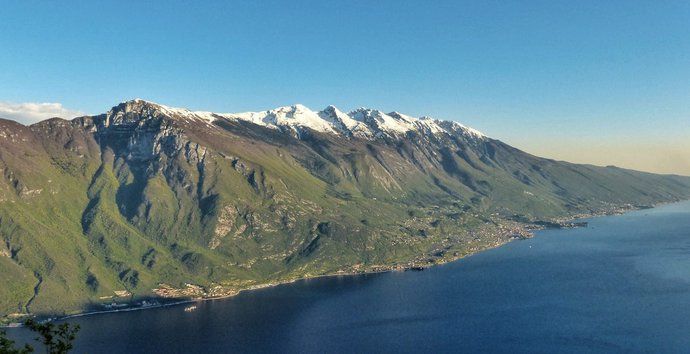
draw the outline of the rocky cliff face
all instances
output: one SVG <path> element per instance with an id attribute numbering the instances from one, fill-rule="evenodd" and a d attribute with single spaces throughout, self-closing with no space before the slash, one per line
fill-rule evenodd
<path id="1" fill-rule="evenodd" d="M 393 266 L 445 261 L 523 236 L 531 222 L 687 198 L 690 193 L 690 179 L 558 162 L 529 155 L 459 124 L 365 109 L 344 113 L 333 107 L 315 113 L 300 105 L 263 112 L 222 114 L 175 109 L 136 99 L 119 105 L 102 115 L 71 120 L 51 119 L 28 127 L 0 119 L 0 282 L 11 285 L 0 289 L 0 313 L 77 311 L 131 292 L 132 296 L 226 294 L 259 284 L 319 274 L 370 270 Z"/>

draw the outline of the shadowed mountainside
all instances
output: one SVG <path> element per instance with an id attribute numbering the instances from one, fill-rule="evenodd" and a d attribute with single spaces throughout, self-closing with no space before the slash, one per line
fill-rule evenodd
<path id="1" fill-rule="evenodd" d="M 520 237 L 543 222 L 680 200 L 690 197 L 690 177 L 656 175 L 617 168 L 570 164 L 533 156 L 458 124 L 362 109 L 345 115 L 332 106 L 316 114 L 299 105 L 252 115 L 224 115 L 175 109 L 136 99 L 119 105 L 104 115 L 66 120 L 55 118 L 28 126 L 0 119 L 0 282 L 10 285 L 0 287 L 0 313 L 73 313 L 108 303 L 162 295 L 215 296 L 262 284 L 324 274 L 377 270 L 396 265 L 412 265 L 446 261 Z"/>

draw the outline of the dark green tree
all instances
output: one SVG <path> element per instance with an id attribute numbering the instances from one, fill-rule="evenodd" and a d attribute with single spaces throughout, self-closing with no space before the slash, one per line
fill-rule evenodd
<path id="1" fill-rule="evenodd" d="M 0 354 L 26 354 L 33 353 L 33 348 L 27 344 L 23 347 L 25 348 L 17 349 L 14 348 L 14 341 L 6 337 L 6 330 L 0 330 Z"/>
<path id="2" fill-rule="evenodd" d="M 49 322 L 41 323 L 29 318 L 25 323 L 28 328 L 40 335 L 34 339 L 45 346 L 47 354 L 64 354 L 73 348 L 73 343 L 80 328 L 79 325 L 72 325 L 68 323 L 64 323 L 59 325 Z M 6 333 L 3 329 L 0 333 L 0 354 L 28 354 L 34 352 L 34 348 L 27 344 L 22 349 L 14 349 L 14 341 L 6 337 Z"/>

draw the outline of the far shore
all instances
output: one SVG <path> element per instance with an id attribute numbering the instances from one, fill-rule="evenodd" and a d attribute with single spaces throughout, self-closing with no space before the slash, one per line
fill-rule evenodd
<path id="1" fill-rule="evenodd" d="M 514 240 L 524 239 L 533 237 L 533 232 L 551 228 L 545 224 L 531 224 L 537 226 L 528 229 L 532 235 L 522 238 L 496 238 L 500 241 L 486 247 L 455 256 L 450 254 L 448 258 L 441 258 L 429 263 L 423 263 L 413 260 L 404 265 L 399 264 L 387 265 L 375 265 L 370 268 L 359 271 L 349 272 L 340 271 L 332 273 L 313 275 L 296 278 L 253 285 L 246 288 L 236 290 L 226 295 L 194 298 L 181 298 L 149 297 L 134 301 L 121 303 L 126 307 L 83 312 L 66 315 L 38 316 L 42 321 L 63 321 L 72 318 L 111 313 L 137 311 L 188 304 L 203 301 L 228 299 L 243 292 L 269 288 L 305 280 L 310 280 L 328 277 L 351 276 L 406 271 L 422 270 L 460 260 L 478 253 L 502 246 Z M 627 204 L 610 210 L 586 214 L 579 214 L 553 220 L 554 224 L 566 225 L 558 228 L 571 228 L 584 226 L 577 220 L 616 215 L 638 210 L 643 210 L 680 202 L 681 201 L 659 203 L 649 206 Z M 0 328 L 12 328 L 23 327 L 23 323 L 12 323 L 0 326 Z M 136 304 L 145 301 L 156 302 L 153 304 L 144 306 Z M 29 313 L 26 317 L 34 317 Z"/>

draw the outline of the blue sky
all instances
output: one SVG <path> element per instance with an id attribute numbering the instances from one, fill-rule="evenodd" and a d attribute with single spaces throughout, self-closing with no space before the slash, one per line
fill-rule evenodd
<path id="1" fill-rule="evenodd" d="M 261 110 L 297 103 L 319 110 L 332 103 L 345 111 L 362 106 L 456 120 L 535 154 L 581 162 L 616 165 L 653 171 L 690 174 L 690 2 L 686 1 L 203 1 L 23 1 L 4 1 L 0 17 L 0 103 L 22 108 L 25 103 L 60 103 L 66 115 L 74 111 L 99 114 L 120 101 L 138 97 L 174 106 L 223 112 Z"/>

